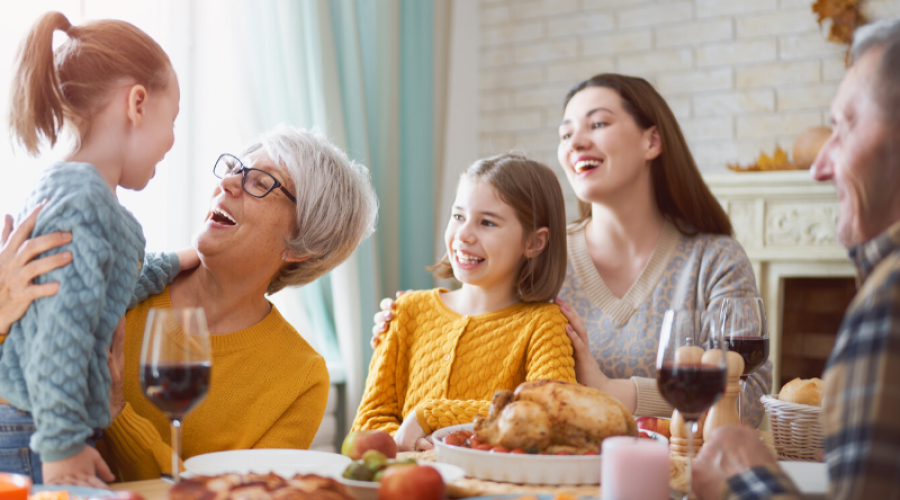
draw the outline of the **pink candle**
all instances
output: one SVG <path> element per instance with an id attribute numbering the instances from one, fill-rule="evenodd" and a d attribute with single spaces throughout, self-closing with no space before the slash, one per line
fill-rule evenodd
<path id="1" fill-rule="evenodd" d="M 604 440 L 602 444 L 601 488 L 603 500 L 663 500 L 669 498 L 669 474 L 670 468 L 668 446 L 664 443 L 644 438 L 624 437 L 611 437 Z"/>

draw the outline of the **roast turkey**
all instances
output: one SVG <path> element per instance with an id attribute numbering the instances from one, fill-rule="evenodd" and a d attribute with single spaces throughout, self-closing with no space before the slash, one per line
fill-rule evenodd
<path id="1" fill-rule="evenodd" d="M 553 453 L 564 451 L 579 453 L 590 451 L 599 452 L 602 442 L 606 437 L 622 435 L 637 436 L 637 427 L 631 412 L 618 400 L 602 391 L 577 384 L 546 380 L 522 383 L 512 392 L 503 390 L 495 392 L 488 416 L 479 415 L 475 416 L 475 434 L 480 441 L 496 446 L 503 446 L 509 449 L 521 448 L 529 452 L 546 451 Z"/>

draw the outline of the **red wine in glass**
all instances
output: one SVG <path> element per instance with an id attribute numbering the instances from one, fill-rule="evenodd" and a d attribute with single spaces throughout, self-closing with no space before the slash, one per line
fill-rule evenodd
<path id="1" fill-rule="evenodd" d="M 744 369 L 740 379 L 745 380 L 768 360 L 769 352 L 769 341 L 768 337 L 758 337 L 737 336 L 727 338 L 729 345 L 729 349 L 741 355 L 744 361 Z"/>
<path id="2" fill-rule="evenodd" d="M 171 420 L 182 420 L 187 413 L 206 396 L 209 388 L 210 376 L 210 363 L 195 363 L 191 364 L 175 364 L 143 365 L 141 371 L 141 386 L 147 398 L 156 406 Z"/>
<path id="3" fill-rule="evenodd" d="M 171 424 L 172 460 L 172 476 L 175 483 L 179 483 L 182 421 L 189 411 L 202 401 L 210 388 L 211 349 L 208 329 L 203 308 L 165 309 L 153 308 L 149 311 L 141 349 L 140 366 L 140 383 L 146 397 L 166 415 Z"/>
<path id="4" fill-rule="evenodd" d="M 689 500 L 692 487 L 691 480 L 693 452 L 693 438 L 698 426 L 698 419 L 721 398 L 725 391 L 727 380 L 727 345 L 724 341 L 718 319 L 718 312 L 699 310 L 666 310 L 661 324 L 656 367 L 657 384 L 662 396 L 677 409 L 684 420 L 684 431 L 687 438 L 686 492 L 682 500 Z"/>
<path id="5" fill-rule="evenodd" d="M 693 420 L 697 419 L 720 399 L 724 393 L 727 381 L 727 369 L 720 365 L 686 364 L 675 364 L 667 361 L 658 371 L 657 380 L 659 389 L 664 398 L 688 420 Z"/>

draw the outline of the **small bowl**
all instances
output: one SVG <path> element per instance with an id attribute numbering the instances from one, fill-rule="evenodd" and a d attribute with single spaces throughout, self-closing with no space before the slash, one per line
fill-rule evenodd
<path id="1" fill-rule="evenodd" d="M 8 473 L 0 473 L 0 500 L 27 500 L 32 484 L 32 480 L 28 477 L 23 475 Z"/>
<path id="2" fill-rule="evenodd" d="M 353 480 L 342 477 L 339 472 L 335 477 L 337 481 L 344 485 L 348 492 L 358 500 L 377 500 L 380 483 L 372 481 L 363 481 Z M 420 465 L 425 465 L 437 469 L 441 475 L 445 485 L 463 478 L 466 475 L 462 468 L 449 464 L 430 462 L 416 462 Z"/>

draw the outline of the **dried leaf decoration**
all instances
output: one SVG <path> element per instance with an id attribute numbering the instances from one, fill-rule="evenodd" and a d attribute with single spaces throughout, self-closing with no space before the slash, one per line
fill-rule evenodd
<path id="1" fill-rule="evenodd" d="M 743 167 L 739 164 L 728 164 L 727 169 L 738 172 L 780 171 L 787 170 L 795 170 L 796 168 L 790 161 L 786 152 L 779 147 L 777 147 L 772 157 L 770 157 L 764 152 L 761 153 L 755 164 Z"/>
<path id="2" fill-rule="evenodd" d="M 833 42 L 842 43 L 849 45 L 851 43 L 853 34 L 856 28 L 866 22 L 859 10 L 859 5 L 862 0 L 816 0 L 812 6 L 812 10 L 817 16 L 817 20 L 820 25 L 827 19 L 831 19 L 832 23 L 829 31 L 828 40 Z"/>

